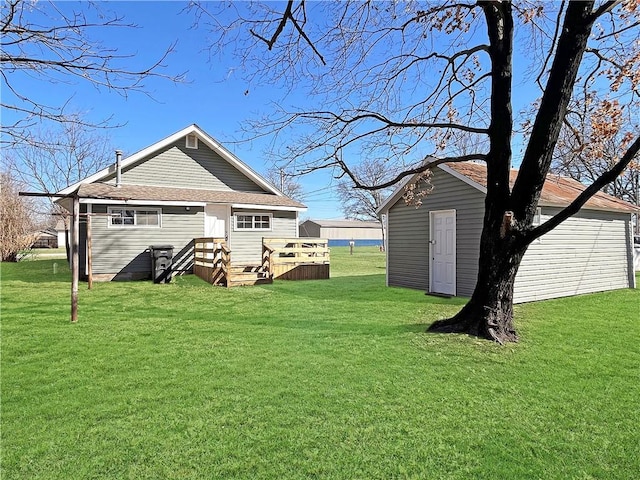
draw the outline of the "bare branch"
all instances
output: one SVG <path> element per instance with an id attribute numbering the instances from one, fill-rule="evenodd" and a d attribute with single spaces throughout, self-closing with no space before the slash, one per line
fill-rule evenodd
<path id="1" fill-rule="evenodd" d="M 611 12 L 615 7 L 621 3 L 621 0 L 614 0 L 605 2 L 596 10 L 592 13 L 593 21 L 605 14 Z"/>
<path id="2" fill-rule="evenodd" d="M 75 7 L 53 2 L 29 2 L 25 0 L 15 0 L 10 3 L 5 2 L 1 24 L 3 39 L 0 51 L 0 64 L 5 92 L 3 96 L 3 107 L 19 114 L 12 124 L 2 123 L 3 143 L 8 144 L 14 143 L 28 135 L 28 128 L 35 119 L 64 123 L 71 120 L 65 111 L 66 105 L 48 105 L 37 97 L 38 92 L 26 91 L 18 75 L 26 73 L 45 82 L 59 82 L 71 84 L 75 81 L 85 82 L 125 96 L 134 91 L 148 95 L 143 81 L 152 78 L 160 78 L 175 82 L 184 81 L 183 75 L 164 74 L 165 62 L 177 44 L 171 44 L 156 62 L 142 68 L 132 68 L 124 63 L 131 63 L 135 58 L 135 54 L 121 54 L 92 38 L 91 33 L 106 29 L 135 28 L 133 24 L 125 23 L 120 16 L 92 10 L 99 7 L 94 3 L 82 4 L 83 11 L 74 11 Z M 105 126 L 109 119 L 92 123 L 95 128 Z M 43 27 L 37 22 L 46 23 Z"/>
<path id="3" fill-rule="evenodd" d="M 448 157 L 436 159 L 427 159 L 421 166 L 403 171 L 389 180 L 376 185 L 367 185 L 360 182 L 360 180 L 344 161 L 336 157 L 334 164 L 342 169 L 342 170 L 352 181 L 355 187 L 364 190 L 377 190 L 387 188 L 395 185 L 405 177 L 424 172 L 444 163 L 452 163 L 470 161 L 487 161 L 487 155 L 483 154 L 472 154 L 456 157 Z"/>
<path id="4" fill-rule="evenodd" d="M 267 44 L 269 50 L 272 50 L 273 46 L 284 29 L 287 23 L 291 18 L 291 12 L 293 5 L 293 0 L 289 0 L 280 20 L 271 38 L 272 39 L 267 39 L 260 35 L 255 32 L 254 29 L 249 29 L 250 33 L 257 38 Z"/>
<path id="5" fill-rule="evenodd" d="M 541 225 L 531 230 L 525 234 L 525 242 L 530 242 L 549 232 L 580 210 L 590 198 L 594 196 L 599 190 L 616 179 L 640 152 L 640 137 L 638 137 L 627 150 L 618 163 L 595 179 L 572 203 Z"/>
<path id="6" fill-rule="evenodd" d="M 518 217 L 532 216 L 533 212 L 529 208 L 532 197 L 537 202 L 548 171 L 551 165 L 553 149 L 557 141 L 570 99 L 592 25 L 589 15 L 594 2 L 569 3 L 566 12 L 563 29 L 558 41 L 558 45 L 545 91 L 533 126 L 531 135 L 512 193 L 514 211 Z"/>
<path id="7" fill-rule="evenodd" d="M 293 0 L 289 0 L 280 20 L 271 38 L 272 39 L 267 39 L 257 33 L 252 29 L 249 30 L 252 35 L 267 44 L 269 50 L 273 50 L 272 49 L 289 20 L 300 35 L 318 57 L 323 65 L 326 65 L 326 62 L 315 46 L 294 16 L 293 13 Z M 300 0 L 299 8 L 304 9 L 304 0 Z"/>
<path id="8" fill-rule="evenodd" d="M 611 37 L 618 36 L 630 30 L 639 26 L 640 26 L 640 21 L 637 21 L 617 30 L 599 36 L 595 38 L 596 41 L 600 41 Z"/>

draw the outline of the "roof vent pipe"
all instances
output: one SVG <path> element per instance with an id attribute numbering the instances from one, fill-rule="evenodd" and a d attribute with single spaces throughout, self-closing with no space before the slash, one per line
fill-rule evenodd
<path id="1" fill-rule="evenodd" d="M 121 150 L 117 150 L 115 151 L 116 159 L 116 187 L 120 187 L 121 185 L 121 164 L 122 152 Z"/>

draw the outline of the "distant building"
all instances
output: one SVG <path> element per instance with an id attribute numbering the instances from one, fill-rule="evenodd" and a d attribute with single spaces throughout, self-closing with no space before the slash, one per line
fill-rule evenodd
<path id="1" fill-rule="evenodd" d="M 59 219 L 56 223 L 55 229 L 57 234 L 57 243 L 59 248 L 62 248 L 66 246 L 66 234 L 67 228 L 63 219 Z"/>
<path id="2" fill-rule="evenodd" d="M 45 229 L 37 232 L 34 235 L 35 240 L 31 247 L 32 248 L 58 248 L 58 243 L 57 232 L 53 229 Z"/>
<path id="3" fill-rule="evenodd" d="M 383 241 L 381 223 L 372 221 L 346 220 L 306 220 L 299 225 L 299 237 L 327 238 L 329 242 L 329 246 L 348 246 L 350 241 L 354 241 L 356 246 L 381 246 Z"/>

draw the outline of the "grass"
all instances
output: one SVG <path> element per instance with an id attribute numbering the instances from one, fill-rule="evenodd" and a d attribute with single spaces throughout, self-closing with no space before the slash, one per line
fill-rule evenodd
<path id="1" fill-rule="evenodd" d="M 250 479 L 467 478 L 633 478 L 640 469 L 640 352 L 640 290 L 626 290 L 517 306 L 518 327 L 523 342 L 505 348 L 464 336 L 429 335 L 423 332 L 431 321 L 453 314 L 465 301 L 427 297 L 422 292 L 384 287 L 384 255 L 363 247 L 350 256 L 347 248 L 332 249 L 332 279 L 230 289 L 212 287 L 191 276 L 178 278 L 170 285 L 154 285 L 149 282 L 97 283 L 90 292 L 81 283 L 79 324 L 69 325 L 69 273 L 58 259 L 2 265 L 2 472 L 2 479 L 246 478 Z"/>
<path id="2" fill-rule="evenodd" d="M 63 247 L 59 248 L 34 248 L 25 250 L 20 252 L 20 261 L 41 260 L 39 259 L 52 258 L 62 259 L 66 258 L 66 249 Z"/>

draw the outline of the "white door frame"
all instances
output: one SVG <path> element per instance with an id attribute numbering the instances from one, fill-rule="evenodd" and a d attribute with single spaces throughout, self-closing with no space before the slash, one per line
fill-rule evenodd
<path id="1" fill-rule="evenodd" d="M 456 209 L 449 209 L 447 210 L 437 210 L 429 211 L 429 292 L 437 293 L 441 293 L 449 295 L 456 296 L 457 287 L 456 282 L 457 273 L 456 256 L 456 239 L 457 235 L 456 228 Z M 434 218 L 435 214 L 448 214 L 453 217 L 453 237 L 452 242 L 453 268 L 453 292 L 434 292 L 433 282 L 434 276 L 434 259 L 435 251 Z"/>
<path id="2" fill-rule="evenodd" d="M 220 211 L 224 210 L 224 222 L 225 230 L 224 237 L 229 247 L 229 242 L 230 220 L 231 210 L 230 205 L 208 204 L 204 208 L 204 215 L 205 219 L 203 224 L 203 228 L 204 236 L 208 236 L 207 227 L 207 207 L 217 207 Z"/>

